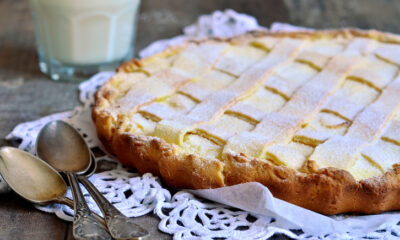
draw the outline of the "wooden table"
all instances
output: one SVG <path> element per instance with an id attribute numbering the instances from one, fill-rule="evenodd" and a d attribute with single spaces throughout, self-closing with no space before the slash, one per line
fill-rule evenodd
<path id="1" fill-rule="evenodd" d="M 217 9 L 231 8 L 239 12 L 247 13 L 256 17 L 261 25 L 268 26 L 275 21 L 286 22 L 316 28 L 322 28 L 350 26 L 365 28 L 375 28 L 386 31 L 400 32 L 400 1 L 388 0 L 331 0 L 327 1 L 317 0 L 213 0 L 143 0 L 140 11 L 136 48 L 139 50 L 155 40 L 174 36 L 180 33 L 182 28 L 194 22 L 199 15 L 209 13 Z M 77 98 L 77 84 L 53 82 L 39 72 L 32 21 L 27 0 L 0 0 L 0 146 L 10 144 L 3 139 L 17 123 L 33 120 L 52 113 L 68 110 L 79 104 Z M 71 224 L 59 219 L 54 215 L 41 212 L 37 210 L 29 203 L 23 200 L 14 193 L 0 195 L 0 239 L 72 239 Z M 169 235 L 157 231 L 158 218 L 152 215 L 148 215 L 138 218 L 138 222 L 151 230 L 152 239 L 171 239 Z M 277 235 L 275 239 L 287 239 Z"/>

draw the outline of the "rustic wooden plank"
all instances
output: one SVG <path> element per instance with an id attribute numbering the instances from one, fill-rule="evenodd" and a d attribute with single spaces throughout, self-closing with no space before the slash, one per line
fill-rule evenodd
<path id="1" fill-rule="evenodd" d="M 0 196 L 0 239 L 30 239 L 34 240 L 53 239 L 64 239 L 68 223 L 58 218 L 53 214 L 41 212 L 35 209 L 31 203 L 29 203 L 18 196 L 14 193 L 9 193 Z"/>
<path id="2" fill-rule="evenodd" d="M 138 24 L 137 45 L 137 49 L 142 49 L 150 43 L 157 40 L 172 37 L 182 33 L 183 28 L 195 22 L 200 15 L 207 14 L 217 10 L 224 10 L 229 8 L 241 13 L 246 13 L 252 15 L 257 18 L 259 23 L 264 26 L 269 26 L 272 22 L 277 21 L 283 22 L 288 21 L 288 13 L 283 1 L 279 0 L 271 0 L 267 1 L 263 0 L 195 0 L 188 1 L 182 0 L 170 0 L 166 1 L 158 0 L 143 0 L 141 3 L 140 14 Z"/>

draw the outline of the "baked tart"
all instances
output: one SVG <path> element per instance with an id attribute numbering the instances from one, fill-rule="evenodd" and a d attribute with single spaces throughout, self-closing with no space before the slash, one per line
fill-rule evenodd
<path id="1" fill-rule="evenodd" d="M 198 41 L 190 41 L 144 59 L 127 62 L 119 68 L 117 74 L 98 89 L 92 113 L 99 137 L 108 151 L 116 155 L 123 164 L 137 168 L 140 173 L 150 172 L 161 177 L 166 184 L 172 187 L 193 189 L 214 188 L 255 181 L 267 186 L 274 196 L 305 208 L 325 214 L 335 214 L 347 212 L 372 213 L 400 209 L 400 76 L 400 37 L 393 34 L 353 29 L 327 31 L 297 32 L 258 32 L 227 39 L 209 39 Z"/>

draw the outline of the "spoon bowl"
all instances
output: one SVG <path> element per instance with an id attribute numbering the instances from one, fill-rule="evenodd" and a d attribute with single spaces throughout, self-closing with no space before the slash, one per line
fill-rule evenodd
<path id="1" fill-rule="evenodd" d="M 13 190 L 26 199 L 32 202 L 41 204 L 56 200 L 64 196 L 67 190 L 67 185 L 59 173 L 48 164 L 42 161 L 38 158 L 29 153 L 13 147 L 2 147 L 0 150 L 0 172 L 4 179 Z"/>
<path id="2" fill-rule="evenodd" d="M 91 155 L 86 143 L 78 132 L 70 125 L 62 121 L 57 120 L 50 122 L 43 127 L 39 133 L 36 144 L 37 152 L 42 160 L 43 159 L 57 170 L 63 172 L 68 172 L 83 173 L 90 167 Z"/>
<path id="3" fill-rule="evenodd" d="M 93 175 L 96 171 L 97 167 L 97 162 L 96 162 L 94 154 L 92 153 L 91 155 L 91 159 L 90 164 L 87 170 L 83 173 L 81 174 L 87 177 L 89 177 Z"/>
<path id="4" fill-rule="evenodd" d="M 87 177 L 90 177 L 96 172 L 97 168 L 97 163 L 95 159 L 95 157 L 93 153 L 91 153 L 91 159 L 89 168 L 83 173 L 80 174 Z M 68 187 L 69 185 L 68 179 L 67 177 L 63 172 L 59 172 L 63 178 L 67 185 Z"/>

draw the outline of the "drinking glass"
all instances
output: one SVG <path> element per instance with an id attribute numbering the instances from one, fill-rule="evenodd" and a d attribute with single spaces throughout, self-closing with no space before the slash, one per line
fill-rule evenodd
<path id="1" fill-rule="evenodd" d="M 131 58 L 134 50 L 134 43 L 136 28 L 136 21 L 140 0 L 30 0 L 30 7 L 34 22 L 35 32 L 40 70 L 54 80 L 77 81 L 85 80 L 98 71 L 109 70 L 113 70 L 123 62 Z"/>

